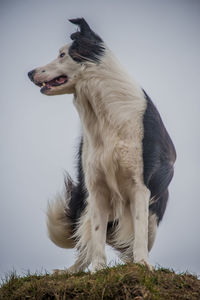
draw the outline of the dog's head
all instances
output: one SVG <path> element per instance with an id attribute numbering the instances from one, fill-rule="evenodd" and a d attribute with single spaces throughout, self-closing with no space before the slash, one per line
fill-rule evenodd
<path id="1" fill-rule="evenodd" d="M 79 26 L 80 30 L 72 34 L 71 38 L 73 42 L 63 47 L 59 50 L 59 54 L 57 58 L 48 64 L 42 67 L 37 68 L 33 70 L 28 73 L 29 78 L 38 86 L 41 87 L 41 92 L 47 95 L 54 95 L 70 93 L 74 93 L 77 80 L 79 80 L 84 72 L 85 68 L 91 65 L 95 64 L 99 64 L 101 57 L 104 53 L 105 49 L 102 39 L 96 34 L 92 30 L 83 18 L 69 20 L 70 22 Z"/>

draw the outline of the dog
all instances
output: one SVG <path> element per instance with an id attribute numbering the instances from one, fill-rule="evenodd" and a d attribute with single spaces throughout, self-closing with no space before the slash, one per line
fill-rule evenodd
<path id="1" fill-rule="evenodd" d="M 78 152 L 78 174 L 76 183 L 67 175 L 65 179 L 65 189 L 48 205 L 47 214 L 47 226 L 50 239 L 57 245 L 64 248 L 76 248 L 78 253 L 76 261 L 69 269 L 55 271 L 60 274 L 67 272 L 72 273 L 83 271 L 92 263 L 92 273 L 106 267 L 105 243 L 111 245 L 117 252 L 123 263 L 132 262 L 146 265 L 151 269 L 149 261 L 149 253 L 154 243 L 158 226 L 163 217 L 168 199 L 168 187 L 173 177 L 176 154 L 175 148 L 157 109 L 147 94 L 126 72 L 99 35 L 94 32 L 83 18 L 68 20 L 78 26 L 79 30 L 71 35 L 72 42 L 61 48 L 58 57 L 47 65 L 34 69 L 28 73 L 29 78 L 40 88 L 44 95 L 74 94 L 73 102 L 79 114 L 82 126 L 82 135 Z"/>

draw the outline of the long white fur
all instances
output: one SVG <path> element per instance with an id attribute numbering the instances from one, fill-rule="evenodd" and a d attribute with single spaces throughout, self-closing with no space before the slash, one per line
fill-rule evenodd
<path id="1" fill-rule="evenodd" d="M 111 51 L 106 47 L 104 55 L 99 64 L 91 62 L 77 63 L 67 54 L 69 45 L 61 48 L 66 54 L 64 59 L 58 58 L 46 66 L 36 69 L 35 79 L 39 82 L 45 81 L 48 74 L 48 80 L 62 74 L 69 77 L 69 81 L 61 86 L 51 88 L 46 94 L 51 95 L 70 93 L 74 93 L 74 103 L 81 119 L 84 142 L 83 146 L 82 161 L 86 187 L 89 193 L 87 200 L 87 207 L 80 219 L 77 231 L 74 237 L 78 254 L 77 262 L 68 270 L 73 273 L 86 268 L 92 261 L 92 271 L 99 270 L 106 265 L 105 249 L 107 225 L 108 221 L 118 220 L 117 230 L 113 234 L 112 239 L 107 242 L 117 249 L 126 249 L 121 255 L 122 260 L 148 264 L 148 235 L 151 249 L 155 237 L 157 224 L 154 217 L 149 216 L 149 209 L 150 193 L 143 181 L 143 161 L 142 150 L 143 128 L 143 117 L 147 104 L 142 91 L 138 84 L 126 73 Z M 59 246 L 68 248 L 73 246 L 72 238 L 67 218 L 63 216 L 66 205 L 59 196 L 53 206 L 50 205 L 47 213 L 49 237 Z M 42 72 L 45 68 L 46 74 Z"/>
<path id="2" fill-rule="evenodd" d="M 99 269 L 106 263 L 104 250 L 106 230 L 104 224 L 110 217 L 114 219 L 120 218 L 123 213 L 124 206 L 129 202 L 133 221 L 133 257 L 136 262 L 148 262 L 148 207 L 150 194 L 147 190 L 143 183 L 142 139 L 143 137 L 143 115 L 146 108 L 146 102 L 138 85 L 125 73 L 108 49 L 107 52 L 98 68 L 98 73 L 96 66 L 91 67 L 84 75 L 84 81 L 80 81 L 77 85 L 76 91 L 75 104 L 80 116 L 83 126 L 83 130 L 84 142 L 87 146 L 86 151 L 83 147 L 83 163 L 86 179 L 86 185 L 89 191 L 88 203 L 91 208 L 91 230 L 97 226 L 102 229 L 98 231 L 99 235 L 92 232 L 91 236 L 94 240 L 93 246 L 97 248 L 92 251 L 97 258 L 93 263 L 93 270 Z M 94 213 L 99 208 L 98 216 L 102 213 L 103 218 L 98 220 L 97 216 L 93 217 Z M 78 240 L 81 241 L 81 235 Z"/>

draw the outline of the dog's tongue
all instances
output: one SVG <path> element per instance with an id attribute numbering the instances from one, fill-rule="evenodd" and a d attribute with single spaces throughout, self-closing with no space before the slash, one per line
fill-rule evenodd
<path id="1" fill-rule="evenodd" d="M 64 77 L 60 76 L 60 77 L 56 79 L 56 82 L 60 84 L 64 83 L 64 82 L 66 79 L 66 77 Z"/>
<path id="2" fill-rule="evenodd" d="M 53 86 L 57 86 L 62 84 L 66 82 L 67 80 L 67 76 L 63 76 L 65 75 L 58 77 L 51 80 L 45 83 L 47 88 L 51 88 Z"/>
<path id="3" fill-rule="evenodd" d="M 66 76 L 60 76 L 60 77 L 53 79 L 47 82 L 47 84 L 52 85 L 50 84 L 56 83 L 61 84 L 65 82 L 66 78 Z"/>

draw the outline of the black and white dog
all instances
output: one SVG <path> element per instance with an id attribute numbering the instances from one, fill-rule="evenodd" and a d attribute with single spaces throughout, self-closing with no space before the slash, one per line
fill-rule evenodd
<path id="1" fill-rule="evenodd" d="M 78 156 L 78 176 L 76 184 L 68 176 L 65 181 L 65 189 L 63 193 L 56 197 L 55 201 L 49 204 L 47 214 L 47 223 L 50 239 L 57 245 L 64 248 L 71 248 L 76 247 L 78 254 L 75 264 L 69 269 L 57 272 L 77 272 L 83 270 L 91 263 L 93 272 L 102 268 L 106 265 L 105 242 L 117 250 L 123 262 L 134 262 L 149 265 L 148 254 L 152 247 L 155 239 L 157 228 L 164 215 L 168 198 L 168 187 L 173 175 L 173 167 L 176 157 L 175 149 L 156 108 L 148 96 L 126 72 L 100 37 L 94 33 L 83 18 L 69 20 L 74 24 L 78 25 L 80 30 L 71 35 L 72 42 L 60 49 L 58 57 L 50 63 L 29 72 L 28 75 L 33 82 L 41 88 L 41 92 L 46 95 L 74 94 L 74 104 L 79 114 L 82 125 L 82 138 L 80 144 Z"/>

